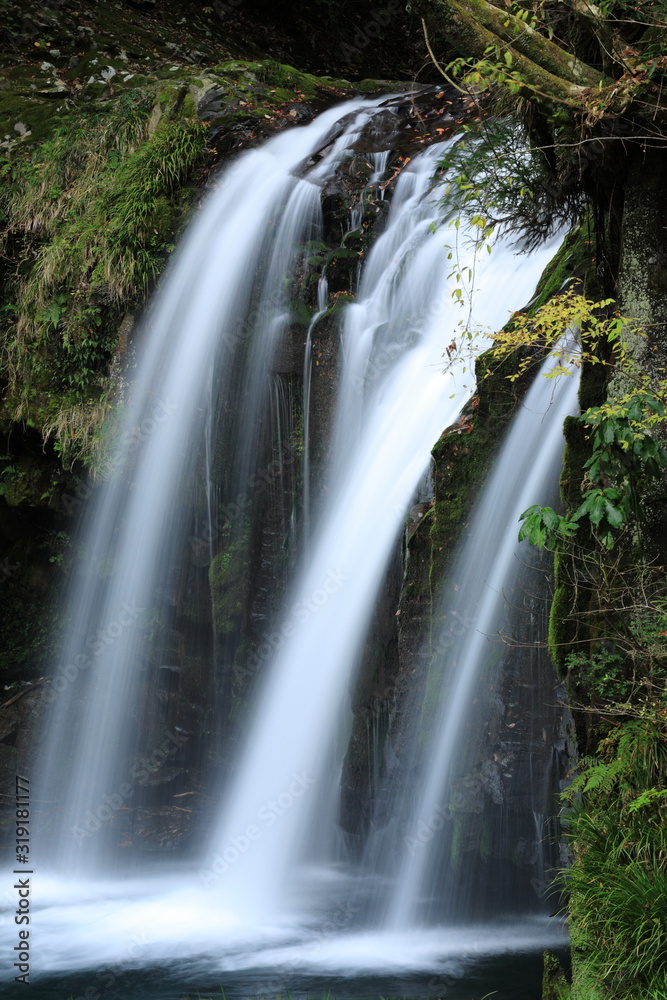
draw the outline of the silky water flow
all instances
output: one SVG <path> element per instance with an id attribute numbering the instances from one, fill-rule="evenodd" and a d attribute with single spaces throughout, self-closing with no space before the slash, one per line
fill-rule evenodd
<path id="1" fill-rule="evenodd" d="M 372 613 L 413 496 L 429 465 L 431 448 L 474 392 L 474 354 L 484 347 L 484 333 L 476 334 L 448 359 L 443 348 L 458 335 L 463 311 L 452 295 L 450 251 L 455 246 L 460 271 L 474 266 L 474 287 L 464 286 L 471 329 L 494 330 L 528 299 L 558 240 L 526 256 L 497 240 L 491 254 L 476 257 L 473 234 L 453 226 L 433 181 L 445 144 L 431 146 L 404 168 L 396 184 L 385 225 L 363 262 L 355 301 L 342 310 L 338 388 L 325 473 L 327 489 L 317 504 L 307 495 L 308 530 L 274 625 L 282 640 L 262 665 L 235 759 L 217 796 L 219 803 L 195 858 L 156 853 L 130 863 L 114 838 L 115 819 L 137 791 L 137 777 L 128 766 L 155 719 L 150 663 L 167 673 L 177 668 L 155 648 L 156 623 L 177 598 L 180 558 L 188 548 L 194 508 L 200 521 L 197 559 L 215 560 L 216 532 L 202 529 L 223 501 L 215 470 L 223 466 L 225 498 L 244 496 L 261 452 L 260 427 L 293 404 L 274 387 L 275 360 L 294 321 L 287 289 L 322 231 L 321 193 L 383 102 L 360 100 L 323 113 L 311 125 L 282 133 L 233 163 L 201 205 L 164 276 L 136 340 L 136 357 L 128 372 L 116 448 L 88 506 L 80 547 L 83 555 L 68 597 L 68 629 L 52 680 L 44 690 L 50 718 L 34 786 L 42 808 L 34 842 L 33 976 L 49 977 L 82 970 L 151 968 L 178 960 L 215 977 L 242 969 L 294 975 L 316 970 L 339 975 L 458 969 L 472 930 L 434 909 L 422 902 L 442 865 L 429 850 L 395 859 L 393 882 L 367 849 L 360 869 L 341 860 L 335 828 L 337 791 L 351 692 Z M 467 665 L 452 680 L 442 664 L 443 705 L 431 727 L 431 767 L 420 772 L 421 789 L 398 812 L 417 824 L 443 796 L 467 701 L 480 669 L 479 654 L 515 560 L 516 510 L 540 499 L 560 455 L 562 418 L 573 405 L 569 388 L 548 401 L 542 378 L 519 416 L 498 461 L 488 491 L 494 519 L 459 557 L 456 573 L 477 593 L 476 620 L 456 658 Z M 476 955 L 549 945 L 558 931 L 530 921 L 519 934 L 475 933 Z M 359 886 L 380 880 L 385 904 L 376 911 L 350 904 Z M 238 543 L 242 525 L 227 525 L 229 546 Z M 380 179 L 387 157 L 375 156 L 373 182 Z M 351 916 L 332 922 L 344 901 Z M 173 732 L 174 746 L 190 736 Z"/>

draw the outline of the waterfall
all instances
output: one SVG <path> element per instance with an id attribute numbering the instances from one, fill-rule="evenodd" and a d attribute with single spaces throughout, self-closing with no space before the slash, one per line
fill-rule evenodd
<path id="1" fill-rule="evenodd" d="M 480 727 L 482 691 L 498 677 L 494 660 L 503 655 L 502 632 L 511 641 L 506 626 L 509 603 L 516 602 L 515 584 L 530 554 L 528 546 L 517 542 L 519 515 L 537 498 L 549 498 L 554 491 L 562 459 L 563 445 L 562 426 L 564 418 L 577 409 L 578 378 L 565 376 L 554 382 L 547 377 L 555 362 L 548 358 L 520 407 L 488 481 L 468 533 L 444 585 L 436 620 L 443 623 L 435 641 L 428 696 L 439 706 L 430 710 L 428 745 L 420 749 L 428 763 L 407 826 L 401 865 L 388 912 L 389 924 L 404 927 L 425 920 L 430 910 L 423 900 L 433 899 L 434 876 L 445 869 L 446 900 L 438 915 L 448 923 L 465 917 L 466 909 L 459 897 L 462 878 L 456 879 L 441 855 L 452 849 L 452 815 L 465 804 L 456 802 L 451 774 L 463 775 L 465 752 L 464 729 L 471 719 L 477 719 L 476 730 L 488 728 L 488 722 Z M 482 781 L 466 792 L 477 800 L 467 806 L 477 811 L 476 820 L 480 825 Z M 481 892 L 472 872 L 465 873 L 466 891 Z M 505 765 L 486 772 L 487 783 L 500 781 Z M 507 897 L 496 908 L 502 911 L 512 908 Z M 484 676 L 493 665 L 493 677 Z M 483 710 L 488 718 L 490 707 L 487 703 Z M 549 700 L 557 700 L 553 690 Z"/>
<path id="2" fill-rule="evenodd" d="M 223 671 L 240 657 L 256 695 L 237 727 L 239 749 L 223 770 L 210 832 L 196 858 L 153 857 L 128 865 L 114 839 L 114 822 L 138 788 L 132 762 L 147 756 L 159 709 L 153 678 L 182 670 L 189 651 L 176 650 L 168 625 L 206 576 L 215 584 L 216 558 L 242 562 L 254 474 L 267 453 L 262 427 L 273 426 L 271 449 L 283 450 L 293 402 L 274 378 L 293 320 L 289 289 L 304 270 L 305 245 L 321 236 L 320 194 L 382 102 L 359 100 L 323 113 L 312 125 L 280 134 L 236 162 L 202 203 L 163 280 L 140 334 L 110 476 L 90 505 L 82 547 L 87 555 L 68 598 L 72 624 L 46 699 L 53 703 L 41 764 L 39 800 L 56 805 L 35 852 L 42 866 L 37 971 L 59 971 L 111 962 L 146 965 L 194 955 L 216 968 L 300 968 L 312 925 L 350 874 L 336 859 L 333 816 L 350 696 L 375 604 L 410 504 L 429 464 L 431 447 L 474 392 L 473 357 L 485 341 L 480 332 L 449 361 L 442 352 L 471 313 L 473 328 L 497 329 L 531 294 L 556 245 L 553 241 L 528 257 L 515 254 L 502 240 L 478 261 L 472 235 L 454 225 L 432 184 L 444 146 L 431 146 L 404 166 L 395 187 L 384 228 L 363 260 L 356 300 L 341 312 L 341 355 L 336 407 L 317 506 L 304 488 L 309 523 L 295 569 L 285 595 L 254 616 L 265 619 L 263 641 L 251 658 L 224 633 L 215 639 Z M 315 958 L 326 966 L 439 968 L 462 951 L 455 938 L 444 947 L 436 934 L 411 941 L 385 935 L 384 944 L 359 943 L 348 920 L 336 954 L 318 945 Z M 420 894 L 427 869 L 401 872 L 395 909 L 401 918 L 418 906 L 404 886 L 411 880 Z M 465 286 L 466 310 L 454 298 L 448 255 L 455 246 L 459 270 L 474 269 L 474 287 Z M 504 564 L 513 558 L 516 525 L 499 530 Z M 503 568 L 481 577 L 494 600 L 503 587 Z M 526 506 L 539 497 L 542 470 L 525 479 Z M 527 928 L 523 941 L 534 948 L 551 940 L 549 932 Z M 196 675 L 217 711 L 222 702 L 210 676 Z M 440 775 L 427 779 L 421 810 L 440 792 Z M 181 726 L 170 734 L 175 754 L 192 736 Z M 197 559 L 186 571 L 180 567 L 194 536 Z M 491 934 L 484 947 L 491 953 L 509 947 Z M 387 160 L 378 153 L 371 182 L 376 185 Z M 545 431 L 533 413 L 530 432 L 537 442 Z M 433 754 L 451 754 L 449 735 Z M 248 516 L 226 514 L 223 529 L 217 513 L 233 509 Z M 305 335 L 309 358 L 316 326 Z M 143 941 L 137 955 L 128 950 L 135 937 Z M 210 651 L 200 633 L 191 640 Z M 548 440 L 561 434 L 555 421 Z"/>
<path id="3" fill-rule="evenodd" d="M 329 500 L 286 605 L 289 609 L 279 630 L 284 639 L 272 662 L 247 740 L 213 843 L 210 871 L 223 867 L 228 892 L 242 892 L 247 906 L 252 899 L 263 914 L 285 898 L 286 883 L 294 884 L 298 865 L 308 860 L 304 847 L 321 811 L 322 788 L 333 773 L 330 756 L 340 718 L 368 628 L 369 617 L 411 498 L 428 464 L 431 449 L 440 429 L 454 421 L 474 386 L 465 373 L 471 357 L 458 359 L 442 372 L 442 329 L 456 329 L 459 309 L 448 288 L 445 245 L 455 240 L 455 228 L 432 231 L 442 212 L 436 200 L 428 197 L 432 175 L 443 150 L 435 146 L 426 151 L 402 176 L 395 191 L 386 230 L 377 240 L 363 270 L 357 301 L 346 310 L 342 344 L 343 361 L 330 461 Z M 502 286 L 532 279 L 500 255 L 478 264 L 473 308 L 476 320 L 494 327 L 508 310 L 500 295 Z M 261 830 L 251 851 L 240 853 L 235 841 L 249 826 Z M 276 823 L 261 819 L 281 797 L 287 805 Z"/>
<path id="4" fill-rule="evenodd" d="M 155 606 L 155 594 L 172 576 L 187 526 L 184 520 L 206 417 L 202 404 L 215 386 L 217 401 L 233 395 L 242 409 L 241 419 L 233 420 L 226 454 L 234 496 L 244 489 L 255 469 L 258 431 L 266 401 L 266 375 L 290 315 L 285 289 L 295 267 L 298 247 L 320 231 L 320 183 L 329 176 L 362 126 L 371 104 L 361 101 L 323 114 L 312 126 L 283 136 L 240 160 L 198 214 L 163 281 L 145 328 L 117 452 L 111 462 L 116 476 L 99 489 L 89 517 L 84 546 L 90 551 L 68 602 L 74 614 L 52 689 L 53 708 L 40 795 L 49 798 L 67 774 L 61 829 L 54 842 L 60 864 L 67 866 L 86 860 L 89 867 L 104 870 L 109 861 L 109 844 L 104 836 L 87 836 L 86 819 L 94 817 L 121 785 L 132 784 L 126 762 L 136 738 L 129 716 L 140 697 L 147 611 Z M 329 142 L 329 147 L 306 180 L 295 176 L 309 155 Z M 82 682 L 89 688 L 85 716 L 78 716 Z M 331 130 L 348 113 L 348 128 L 332 140 Z"/>
<path id="5" fill-rule="evenodd" d="M 313 362 L 312 351 L 312 339 L 313 331 L 318 322 L 327 311 L 328 295 L 328 285 L 325 265 L 318 281 L 317 302 L 317 311 L 310 322 L 308 328 L 304 353 L 303 380 L 303 447 L 304 451 L 303 462 L 303 515 L 305 536 L 309 534 L 310 516 L 310 406 L 312 367 Z"/>

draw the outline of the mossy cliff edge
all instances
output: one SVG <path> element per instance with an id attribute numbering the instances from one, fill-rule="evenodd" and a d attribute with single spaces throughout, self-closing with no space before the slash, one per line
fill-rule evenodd
<path id="1" fill-rule="evenodd" d="M 238 58 L 238 52 L 253 48 L 209 8 L 175 2 L 156 8 L 150 5 L 61 2 L 57 8 L 4 2 L 0 74 L 0 214 L 3 252 L 0 261 L 2 372 L 0 483 L 0 615 L 5 641 L 1 665 L 5 682 L 38 678 L 61 623 L 48 595 L 63 586 L 73 556 L 72 529 L 104 468 L 105 455 L 125 388 L 122 373 L 131 362 L 135 324 L 207 180 L 221 163 L 282 128 L 310 120 L 327 105 L 350 95 L 381 89 L 378 81 L 349 82 L 307 74 L 274 59 Z"/>
<path id="2" fill-rule="evenodd" d="M 665 922 L 665 806 L 664 775 L 667 762 L 665 683 L 667 658 L 664 574 L 655 524 L 660 522 L 664 491 L 641 480 L 639 516 L 611 549 L 599 542 L 594 523 L 581 522 L 575 541 L 557 544 L 548 636 L 544 638 L 566 687 L 575 718 L 581 765 L 572 760 L 571 786 L 564 804 L 565 837 L 575 861 L 559 887 L 569 895 L 568 915 L 572 946 L 572 975 L 567 977 L 554 955 L 545 956 L 544 997 L 548 1000 L 616 1000 L 620 997 L 657 1000 L 665 974 L 663 938 Z M 523 387 L 506 379 L 515 373 L 521 358 L 515 353 L 496 366 L 485 355 L 478 361 L 479 394 L 455 426 L 446 430 L 434 451 L 435 499 L 412 534 L 399 630 L 409 631 L 411 615 L 433 617 L 432 600 L 448 560 L 467 528 L 476 497 L 490 467 L 497 443 Z M 546 273 L 528 314 L 532 314 L 567 284 L 593 300 L 600 297 L 598 245 L 589 219 L 570 236 Z M 565 420 L 566 445 L 562 471 L 560 510 L 570 517 L 579 509 L 590 486 L 588 467 L 595 448 L 591 427 L 575 416 Z M 619 397 L 614 366 L 606 367 L 611 345 L 601 343 L 600 361 L 581 366 L 580 409 L 589 413 Z M 647 294 L 641 319 L 658 332 L 638 337 L 637 342 L 654 372 L 663 314 L 660 299 Z M 418 679 L 428 720 L 429 670 L 423 662 Z M 420 666 L 413 652 L 412 667 Z"/>

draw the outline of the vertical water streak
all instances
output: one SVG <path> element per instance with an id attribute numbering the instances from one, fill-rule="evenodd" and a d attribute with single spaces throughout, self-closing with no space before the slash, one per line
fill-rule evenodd
<path id="1" fill-rule="evenodd" d="M 371 174 L 365 186 L 360 193 L 357 203 L 350 211 L 350 231 L 355 233 L 361 226 L 367 203 L 373 191 L 379 184 L 386 170 L 389 156 L 389 150 L 369 154 L 368 158 Z M 379 198 L 384 201 L 385 187 L 378 187 Z"/>
<path id="2" fill-rule="evenodd" d="M 327 310 L 328 298 L 328 282 L 326 276 L 326 266 L 325 264 L 318 282 L 317 301 L 317 310 L 308 327 L 304 352 L 303 383 L 303 534 L 305 539 L 309 537 L 311 516 L 310 503 L 310 418 L 312 370 L 312 337 L 313 331 L 318 322 Z"/>
<path id="3" fill-rule="evenodd" d="M 260 913 L 273 912 L 291 896 L 314 828 L 322 831 L 318 808 L 332 779 L 331 758 L 335 728 L 357 665 L 380 584 L 412 496 L 428 464 L 432 446 L 441 428 L 452 422 L 473 390 L 469 359 L 458 357 L 443 374 L 442 348 L 457 332 L 460 313 L 447 278 L 447 243 L 455 241 L 456 228 L 433 230 L 444 214 L 436 196 L 428 197 L 441 149 L 432 148 L 412 162 L 397 184 L 385 232 L 375 243 L 364 268 L 357 302 L 346 310 L 343 337 L 344 352 L 330 462 L 328 502 L 289 597 L 280 631 L 283 637 L 264 684 L 208 856 L 212 865 L 233 848 L 236 837 L 265 814 L 268 803 L 289 803 L 276 822 L 263 829 L 261 839 L 226 872 L 223 890 Z M 478 264 L 474 314 L 481 324 L 498 328 L 517 301 L 527 301 L 552 248 L 545 247 L 542 255 L 520 262 L 497 249 L 496 254 Z"/>
<path id="4" fill-rule="evenodd" d="M 439 692 L 431 694 L 439 706 L 430 717 L 430 737 L 425 757 L 428 763 L 407 829 L 408 836 L 428 827 L 435 813 L 449 813 L 450 771 L 462 752 L 462 733 L 471 712 L 485 661 L 491 651 L 490 640 L 498 633 L 507 599 L 520 566 L 517 538 L 520 512 L 552 492 L 564 446 L 562 428 L 564 417 L 576 409 L 577 378 L 563 376 L 554 383 L 540 374 L 527 394 L 498 457 L 471 526 L 470 533 L 449 574 L 437 618 L 445 621 L 434 648 L 431 671 L 442 678 L 432 684 Z M 424 918 L 422 900 L 432 898 L 435 872 L 439 870 L 438 848 L 443 846 L 440 837 L 432 836 L 412 850 L 405 850 L 396 885 L 389 905 L 387 921 L 391 927 L 408 927 Z M 442 896 L 453 895 L 451 874 L 435 890 Z"/>
<path id="5" fill-rule="evenodd" d="M 374 105 L 361 100 L 324 113 L 310 126 L 281 134 L 264 147 L 241 158 L 199 210 L 160 286 L 143 332 L 140 355 L 111 467 L 114 475 L 98 488 L 85 527 L 87 561 L 79 568 L 69 601 L 73 616 L 54 681 L 45 696 L 52 703 L 48 731 L 40 767 L 41 799 L 62 798 L 58 830 L 49 829 L 43 852 L 66 868 L 87 863 L 89 870 L 115 866 L 104 835 L 108 814 L 121 786 L 135 788 L 130 766 L 136 749 L 144 681 L 157 653 L 149 650 L 155 615 L 163 621 L 174 601 L 171 584 L 187 532 L 191 491 L 203 444 L 206 416 L 202 403 L 214 372 L 218 400 L 232 392 L 244 407 L 230 455 L 238 490 L 246 489 L 255 456 L 259 417 L 267 398 L 267 371 L 280 334 L 290 318 L 285 289 L 303 245 L 319 227 L 321 214 L 318 184 L 334 170 Z M 336 130 L 336 137 L 312 173 L 315 183 L 294 176 L 312 151 L 326 143 L 332 129 L 347 111 L 348 128 Z M 265 275 L 253 310 L 259 268 Z"/>

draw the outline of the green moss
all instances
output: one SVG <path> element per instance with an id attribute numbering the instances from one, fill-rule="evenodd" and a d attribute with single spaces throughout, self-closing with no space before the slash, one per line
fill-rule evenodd
<path id="1" fill-rule="evenodd" d="M 482 355 L 477 359 L 476 370 L 478 394 L 465 409 L 459 422 L 445 431 L 433 450 L 434 463 L 435 511 L 431 532 L 433 555 L 431 570 L 432 589 L 435 594 L 449 561 L 465 529 L 465 520 L 469 515 L 490 467 L 493 455 L 513 412 L 519 395 L 526 386 L 526 378 L 519 383 L 510 383 L 507 377 L 517 371 L 517 358 L 509 355 L 500 363 L 492 362 L 489 355 Z"/>
<path id="2" fill-rule="evenodd" d="M 432 551 L 431 528 L 434 516 L 434 511 L 432 507 L 424 513 L 408 542 L 408 561 L 404 593 L 408 600 L 430 600 L 431 596 L 430 571 Z"/>
<path id="3" fill-rule="evenodd" d="M 608 369 L 602 364 L 584 364 L 581 368 L 579 394 L 580 407 L 582 412 L 587 409 L 601 405 L 605 402 L 608 373 Z M 602 344 L 600 350 L 600 356 L 604 358 L 607 350 Z"/>
<path id="4" fill-rule="evenodd" d="M 48 668 L 48 660 L 59 642 L 63 625 L 61 614 L 48 597 L 19 586 L 13 586 L 11 581 L 3 581 L 0 591 L 0 633 L 3 638 L 0 656 L 0 676 L 6 682 L 18 679 L 25 680 L 37 679 Z"/>
<path id="5" fill-rule="evenodd" d="M 557 554 L 554 565 L 554 577 L 555 587 L 549 615 L 548 646 L 551 655 L 561 677 L 565 672 L 565 658 L 573 649 L 582 650 L 582 644 L 590 641 L 592 635 L 584 623 L 594 595 L 584 580 L 579 578 L 581 570 L 573 560 L 571 554 Z M 586 429 L 576 417 L 568 416 L 563 424 L 566 443 L 560 480 L 561 501 L 566 514 L 571 514 L 581 505 L 581 487 L 585 474 L 584 466 L 590 455 L 590 449 Z M 584 522 L 580 526 L 577 536 L 577 544 L 584 553 L 591 544 L 590 532 Z"/>
<path id="6" fill-rule="evenodd" d="M 16 148 L 23 145 L 43 142 L 52 134 L 57 114 L 63 109 L 64 101 L 51 102 L 28 94 L 15 94 L 3 90 L 0 94 L 0 149 Z M 23 133 L 23 126 L 27 131 Z"/>
<path id="7" fill-rule="evenodd" d="M 454 815 L 452 823 L 452 836 L 450 850 L 450 864 L 455 871 L 459 871 L 463 868 L 464 852 L 467 830 L 467 817 L 463 814 L 459 813 Z"/>
<path id="8" fill-rule="evenodd" d="M 263 85 L 263 89 L 273 90 L 273 98 L 275 102 L 294 100 L 296 97 L 313 98 L 324 89 L 352 89 L 352 85 L 345 80 L 336 80 L 326 77 L 317 77 L 311 74 L 302 72 L 292 66 L 270 59 L 260 61 L 232 60 L 218 64 L 214 69 L 217 74 L 235 79 L 238 86 L 243 84 L 244 77 L 249 90 L 259 84 Z M 379 89 L 377 80 L 374 84 L 374 91 Z M 270 92 L 266 98 L 271 99 Z"/>
<path id="9" fill-rule="evenodd" d="M 571 639 L 570 618 L 573 606 L 573 596 L 571 588 L 561 583 L 555 587 L 550 609 L 548 629 L 548 646 L 549 652 L 560 676 L 565 674 L 565 660 L 567 653 L 571 650 L 570 643 Z"/>
<path id="10" fill-rule="evenodd" d="M 367 94 L 377 93 L 380 89 L 386 89 L 390 91 L 398 91 L 406 89 L 406 83 L 399 81 L 379 81 L 375 79 L 368 79 L 366 78 L 354 83 L 354 90 L 360 93 Z M 337 86 L 345 84 L 346 81 L 332 80 L 331 83 Z"/>
<path id="11" fill-rule="evenodd" d="M 479 846 L 479 851 L 480 857 L 483 862 L 487 862 L 490 858 L 493 844 L 493 828 L 491 822 L 486 818 L 482 824 L 480 833 Z"/>
<path id="12" fill-rule="evenodd" d="M 250 570 L 249 539 L 246 535 L 235 541 L 231 541 L 214 557 L 209 569 L 209 582 L 211 594 L 213 622 L 216 635 L 220 637 L 236 634 L 240 629 L 246 612 L 250 589 Z"/>
<path id="13" fill-rule="evenodd" d="M 141 302 L 164 264 L 189 204 L 189 181 L 202 156 L 205 132 L 182 88 L 169 87 L 161 119 L 154 128 L 149 126 L 157 95 L 140 91 L 120 98 L 108 109 L 80 107 L 60 116 L 51 138 L 37 147 L 29 160 L 12 150 L 0 167 L 6 185 L 0 204 L 13 240 L 23 239 L 27 248 L 19 267 L 9 275 L 4 291 L 12 306 L 4 315 L 4 352 L 13 375 L 2 407 L 5 417 L 30 419 L 46 433 L 54 431 L 69 460 L 87 447 L 105 410 L 104 399 L 109 390 L 108 371 L 117 343 L 117 331 L 123 314 Z"/>
<path id="14" fill-rule="evenodd" d="M 585 963 L 579 963 L 573 955 L 573 979 L 568 1000 L 607 1000 L 600 983 L 594 972 L 588 968 Z M 654 1000 L 651 997 L 642 997 L 638 995 L 636 1000 Z M 626 1000 L 633 1000 L 627 996 Z M 659 996 L 655 1000 L 660 1000 Z"/>
<path id="15" fill-rule="evenodd" d="M 548 950 L 543 954 L 544 967 L 542 987 L 542 1000 L 571 1000 L 571 989 L 566 977 L 565 972 L 560 962 L 554 953 Z"/>
<path id="16" fill-rule="evenodd" d="M 286 89 L 293 92 L 300 91 L 306 97 L 314 97 L 318 89 L 316 80 L 312 75 L 303 73 L 291 66 L 272 60 L 266 60 L 256 66 L 257 78 L 267 85 Z"/>
<path id="17" fill-rule="evenodd" d="M 24 504 L 31 506 L 39 506 L 45 493 L 49 488 L 51 481 L 51 476 L 47 468 L 37 462 L 29 454 L 21 456 L 19 463 L 5 468 L 0 479 L 0 494 L 11 508 Z"/>
<path id="18" fill-rule="evenodd" d="M 545 269 L 537 286 L 536 295 L 526 311 L 531 316 L 551 298 L 561 292 L 568 284 L 577 279 L 581 280 L 591 269 L 592 249 L 594 234 L 590 215 L 586 214 L 580 225 L 573 229 L 566 237 L 557 253 Z"/>

